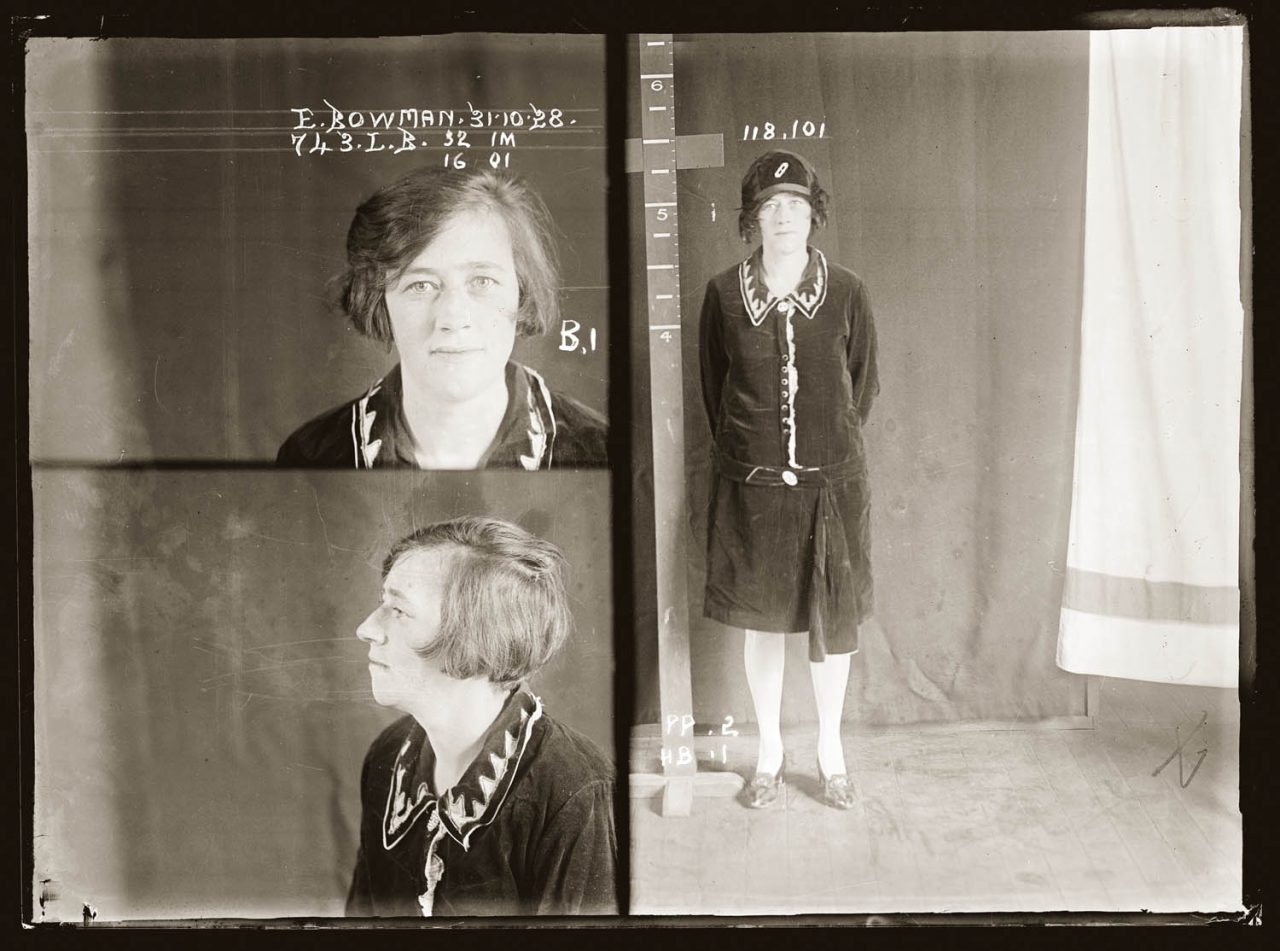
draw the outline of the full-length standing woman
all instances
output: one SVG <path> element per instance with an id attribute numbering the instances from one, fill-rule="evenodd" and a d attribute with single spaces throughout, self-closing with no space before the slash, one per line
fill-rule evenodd
<path id="1" fill-rule="evenodd" d="M 745 631 L 744 662 L 759 729 L 756 774 L 744 791 L 746 804 L 759 809 L 775 803 L 784 785 L 784 751 L 779 722 L 787 633 L 805 633 L 819 724 L 817 768 L 823 801 L 834 808 L 849 809 L 856 801 L 843 756 L 841 722 L 852 654 L 857 651 L 859 626 L 873 610 L 869 530 L 869 491 L 862 429 L 877 391 L 876 338 L 868 295 L 860 278 L 808 244 L 812 232 L 826 223 L 828 197 L 809 161 L 794 153 L 775 149 L 754 160 L 742 182 L 739 232 L 746 243 L 761 242 L 750 257 L 714 278 L 707 287 L 700 321 L 700 360 L 704 401 L 714 440 L 716 473 L 708 532 L 705 616 Z"/>

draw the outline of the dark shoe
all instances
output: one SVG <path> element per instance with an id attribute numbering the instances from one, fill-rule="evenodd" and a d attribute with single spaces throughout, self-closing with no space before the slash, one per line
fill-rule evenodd
<path id="1" fill-rule="evenodd" d="M 773 774 L 762 773 L 758 772 L 750 782 L 744 787 L 743 796 L 743 802 L 748 808 L 759 809 L 767 808 L 775 804 L 784 790 L 784 770 L 780 767 L 777 773 Z"/>
<path id="2" fill-rule="evenodd" d="M 820 765 L 818 771 L 821 787 L 821 800 L 830 807 L 841 810 L 851 809 L 855 805 L 856 797 L 852 784 L 847 774 L 843 773 L 827 777 L 823 773 Z"/>

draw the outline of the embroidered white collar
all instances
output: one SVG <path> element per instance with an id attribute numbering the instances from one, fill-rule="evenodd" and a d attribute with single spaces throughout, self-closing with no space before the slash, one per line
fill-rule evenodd
<path id="1" fill-rule="evenodd" d="M 795 290 L 783 297 L 774 296 L 764 281 L 760 250 L 739 265 L 739 281 L 743 302 L 753 326 L 759 326 L 772 310 L 776 309 L 785 316 L 798 309 L 806 318 L 812 319 L 826 297 L 828 284 L 827 263 L 824 254 L 816 248 L 810 248 L 809 261 Z"/>
<path id="2" fill-rule="evenodd" d="M 522 380 L 519 374 L 523 374 L 529 452 L 519 454 L 519 462 L 524 469 L 532 471 L 551 467 L 557 427 L 551 392 L 543 377 L 531 367 L 516 363 L 516 381 Z M 389 376 L 375 382 L 365 394 L 353 404 L 351 416 L 351 435 L 356 468 L 373 468 L 384 441 L 375 437 L 374 428 L 379 411 L 370 407 L 371 400 L 380 393 Z M 391 374 L 400 373 L 398 365 Z M 389 416 L 393 410 L 387 408 L 386 412 Z"/>
<path id="3" fill-rule="evenodd" d="M 423 816 L 427 816 L 427 832 L 434 833 L 442 824 L 446 833 L 467 850 L 472 833 L 493 821 L 506 797 L 532 733 L 534 723 L 542 717 L 542 704 L 539 698 L 523 690 L 518 690 L 486 738 L 480 754 L 456 784 L 437 798 L 424 780 L 412 791 L 406 788 L 406 780 L 415 773 L 427 739 L 420 726 L 415 725 L 399 750 L 394 766 L 385 810 L 382 834 L 384 848 L 390 850 L 400 843 L 408 832 Z"/>

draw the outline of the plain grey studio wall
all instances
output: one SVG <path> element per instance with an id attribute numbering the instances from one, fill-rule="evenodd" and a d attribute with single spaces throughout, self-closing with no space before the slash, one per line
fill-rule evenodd
<path id="1" fill-rule="evenodd" d="M 337 136 L 325 137 L 335 152 L 297 156 L 291 144 L 292 107 L 310 107 L 323 124 L 326 99 L 343 110 L 426 109 L 562 109 L 566 126 L 557 131 L 517 129 L 509 167 L 529 180 L 549 205 L 560 232 L 564 316 L 579 323 L 584 347 L 596 330 L 595 351 L 562 352 L 560 333 L 518 342 L 516 356 L 543 372 L 552 386 L 605 413 L 608 351 L 603 37 L 456 36 L 360 40 L 32 40 L 27 55 L 27 123 L 30 165 L 31 457 L 40 461 L 112 463 L 157 460 L 273 460 L 280 442 L 302 422 L 360 394 L 395 362 L 386 350 L 361 338 L 327 307 L 327 282 L 344 267 L 346 232 L 356 206 L 380 186 L 421 165 L 444 163 L 443 132 L 422 133 L 430 150 L 339 153 Z M 467 126 L 470 165 L 488 160 L 488 136 Z"/>
<path id="2" fill-rule="evenodd" d="M 551 715 L 588 736 L 611 757 L 613 652 L 608 473 L 344 473 L 66 470 L 37 472 L 35 479 L 35 621 L 36 895 L 48 897 L 36 920 L 79 920 L 84 902 L 98 908 L 101 918 L 314 915 L 340 914 L 356 852 L 360 766 L 367 747 L 382 727 L 400 715 L 372 701 L 366 648 L 353 631 L 379 600 L 381 559 L 394 540 L 421 524 L 466 513 L 503 516 L 562 547 L 571 566 L 569 591 L 577 630 L 559 657 L 532 684 Z"/>

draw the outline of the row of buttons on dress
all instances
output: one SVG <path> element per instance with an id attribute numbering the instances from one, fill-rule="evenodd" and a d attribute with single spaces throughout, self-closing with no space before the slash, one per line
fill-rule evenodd
<path id="1" fill-rule="evenodd" d="M 791 366 L 789 351 L 783 356 L 782 389 L 783 402 L 790 408 L 790 393 L 789 389 Z M 781 476 L 784 483 L 789 486 L 795 486 L 798 482 L 797 475 L 788 469 L 783 471 Z M 777 311 L 785 317 L 789 316 L 794 308 L 790 300 L 784 300 L 778 304 Z M 791 431 L 790 411 L 783 418 L 783 437 L 789 442 Z"/>

